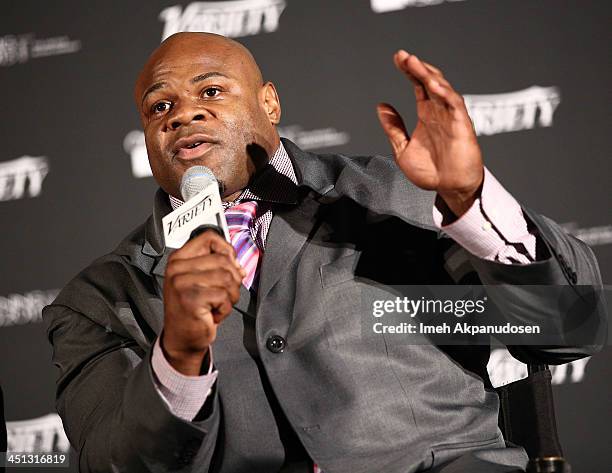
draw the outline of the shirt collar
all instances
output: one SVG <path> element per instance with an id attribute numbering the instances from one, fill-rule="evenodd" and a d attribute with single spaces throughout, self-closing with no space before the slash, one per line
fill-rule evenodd
<path id="1" fill-rule="evenodd" d="M 230 207 L 242 201 L 249 200 L 263 201 L 277 203 L 294 203 L 296 200 L 298 183 L 293 165 L 289 156 L 284 146 L 281 142 L 268 164 L 263 170 L 259 172 L 249 186 L 245 188 L 238 198 L 232 202 L 223 202 L 224 208 Z M 173 210 L 181 206 L 185 202 L 170 195 L 169 200 Z"/>

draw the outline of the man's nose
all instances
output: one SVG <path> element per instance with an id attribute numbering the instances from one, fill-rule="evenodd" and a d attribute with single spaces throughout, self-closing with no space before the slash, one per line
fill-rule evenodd
<path id="1" fill-rule="evenodd" d="M 169 129 L 176 130 L 182 126 L 187 125 L 194 121 L 204 121 L 206 112 L 200 108 L 189 105 L 177 107 L 173 110 L 173 113 L 168 116 L 167 126 Z"/>

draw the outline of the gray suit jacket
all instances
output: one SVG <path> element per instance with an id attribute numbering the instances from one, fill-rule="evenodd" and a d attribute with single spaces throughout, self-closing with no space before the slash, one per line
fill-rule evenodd
<path id="1" fill-rule="evenodd" d="M 497 425 L 498 398 L 490 389 L 486 369 L 489 347 L 443 347 L 399 343 L 382 336 L 361 336 L 361 289 L 375 286 L 385 293 L 385 284 L 453 284 L 446 260 L 451 253 L 470 268 L 464 277 L 471 282 L 519 284 L 601 285 L 595 257 L 586 245 L 562 232 L 553 222 L 526 210 L 543 242 L 544 261 L 524 266 L 488 262 L 452 248 L 457 246 L 436 229 L 431 218 L 434 195 L 410 185 L 390 158 L 310 154 L 284 140 L 300 182 L 290 203 L 275 208 L 263 260 L 257 299 L 244 290 L 232 314 L 222 323 L 213 349 L 219 376 L 213 393 L 192 423 L 174 416 L 155 388 L 150 360 L 152 346 L 163 327 L 162 285 L 167 257 L 160 226 L 162 217 L 171 210 L 164 192 L 158 191 L 152 216 L 124 240 L 113 252 L 97 260 L 72 280 L 43 314 L 54 349 L 53 359 L 60 372 L 57 387 L 57 407 L 69 439 L 78 452 L 82 471 L 123 471 L 253 473 L 296 471 L 306 452 L 327 473 L 405 473 L 434 468 L 464 454 L 477 454 L 494 464 L 525 465 L 523 449 L 506 448 Z M 536 292 L 513 301 L 511 315 L 526 320 L 562 322 L 567 312 L 590 310 L 579 298 L 567 302 L 567 310 Z M 513 347 L 513 353 L 521 359 L 563 363 L 592 353 L 598 347 Z M 273 335 L 283 337 L 287 347 L 279 354 L 266 346 Z M 604 317 L 600 307 L 591 317 Z"/>

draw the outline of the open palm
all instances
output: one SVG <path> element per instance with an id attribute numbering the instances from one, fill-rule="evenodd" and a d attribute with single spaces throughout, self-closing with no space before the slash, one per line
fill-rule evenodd
<path id="1" fill-rule="evenodd" d="M 379 104 L 378 115 L 384 130 L 390 140 L 395 158 L 399 167 L 409 180 L 419 187 L 429 190 L 435 190 L 456 215 L 460 215 L 470 206 L 477 194 L 482 182 L 484 172 L 480 148 L 463 99 L 451 86 L 438 69 L 401 50 L 394 55 L 395 66 L 407 75 L 414 85 L 418 121 L 412 135 L 408 135 L 403 120 L 397 111 L 390 104 Z"/>

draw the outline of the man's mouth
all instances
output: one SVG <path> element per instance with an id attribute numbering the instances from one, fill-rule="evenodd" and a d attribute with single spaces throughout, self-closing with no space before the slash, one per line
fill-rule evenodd
<path id="1" fill-rule="evenodd" d="M 201 134 L 196 134 L 184 137 L 177 140 L 173 148 L 174 157 L 181 159 L 194 159 L 200 157 L 218 143 L 211 138 Z"/>

